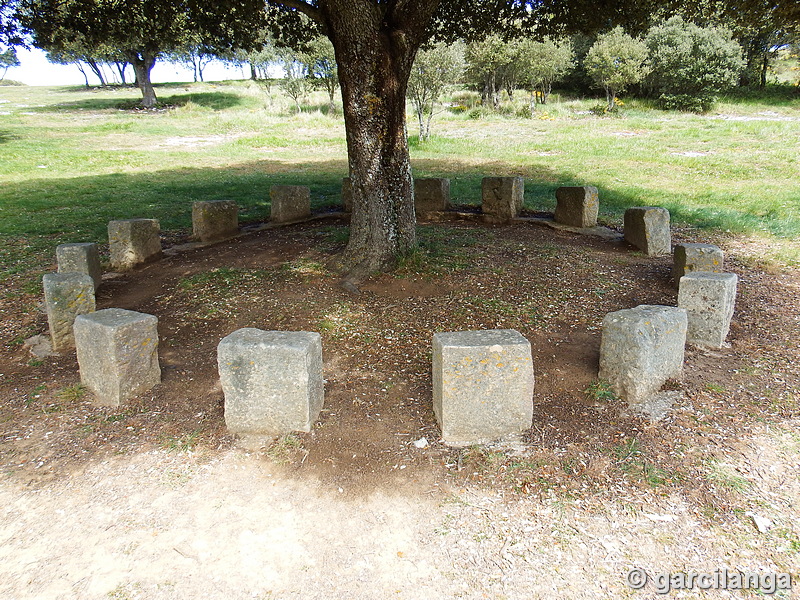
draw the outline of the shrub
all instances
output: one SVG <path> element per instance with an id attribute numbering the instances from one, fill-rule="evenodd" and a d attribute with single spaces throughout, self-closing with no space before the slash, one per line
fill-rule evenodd
<path id="1" fill-rule="evenodd" d="M 646 85 L 659 99 L 659 104 L 665 108 L 705 112 L 713 106 L 714 94 L 734 86 L 744 65 L 741 48 L 728 29 L 712 27 L 700 27 L 677 16 L 649 29 L 646 38 L 651 68 Z"/>
<path id="2" fill-rule="evenodd" d="M 608 103 L 608 111 L 613 111 L 615 107 L 617 94 L 626 90 L 629 86 L 639 82 L 649 73 L 649 68 L 646 63 L 647 55 L 647 47 L 643 42 L 626 34 L 621 27 L 617 27 L 610 32 L 599 37 L 587 54 L 584 63 L 587 72 L 597 84 L 605 89 Z"/>

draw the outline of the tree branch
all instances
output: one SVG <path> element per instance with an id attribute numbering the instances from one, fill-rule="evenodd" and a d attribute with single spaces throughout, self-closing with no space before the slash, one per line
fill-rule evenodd
<path id="1" fill-rule="evenodd" d="M 324 21 L 319 8 L 313 6 L 302 0 L 268 0 L 269 3 L 296 10 L 304 14 L 312 20 L 317 23 L 324 25 Z"/>

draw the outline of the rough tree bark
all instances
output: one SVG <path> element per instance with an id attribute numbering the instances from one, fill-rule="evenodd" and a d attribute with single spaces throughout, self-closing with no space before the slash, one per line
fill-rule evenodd
<path id="1" fill-rule="evenodd" d="M 416 226 L 412 180 L 405 119 L 407 85 L 416 52 L 424 39 L 427 26 L 438 6 L 438 1 L 412 0 L 379 3 L 375 0 L 320 0 L 313 6 L 299 0 L 277 0 L 282 4 L 301 11 L 321 24 L 334 46 L 342 95 L 348 153 L 349 172 L 352 184 L 353 200 L 349 242 L 340 260 L 340 267 L 348 279 L 357 281 L 376 271 L 391 269 L 400 257 L 416 247 Z"/>
<path id="2" fill-rule="evenodd" d="M 132 64 L 136 78 L 136 82 L 143 96 L 142 105 L 145 108 L 154 108 L 157 103 L 157 98 L 151 80 L 150 75 L 156 61 L 157 54 L 146 51 L 127 51 L 126 56 L 127 60 Z"/>

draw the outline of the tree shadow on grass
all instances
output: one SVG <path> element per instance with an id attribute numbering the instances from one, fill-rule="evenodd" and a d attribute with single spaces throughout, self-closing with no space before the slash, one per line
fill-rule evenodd
<path id="1" fill-rule="evenodd" d="M 7 131 L 0 130 L 0 144 L 7 143 L 20 139 L 18 135 Z"/>
<path id="2" fill-rule="evenodd" d="M 246 98 L 236 94 L 218 91 L 220 92 L 202 92 L 159 97 L 159 103 L 155 110 L 163 110 L 192 104 L 213 110 L 224 110 L 237 107 L 248 102 Z M 118 110 L 140 112 L 147 112 L 141 106 L 141 96 L 137 97 L 120 99 L 112 98 L 90 98 L 35 108 L 38 112 L 60 112 Z"/>
<path id="3" fill-rule="evenodd" d="M 49 245 L 73 241 L 106 241 L 108 220 L 133 218 L 157 218 L 163 230 L 188 230 L 191 226 L 191 204 L 201 200 L 235 200 L 239 206 L 241 223 L 267 221 L 270 216 L 270 186 L 280 184 L 310 186 L 312 211 L 327 211 L 341 207 L 341 182 L 348 172 L 347 161 L 343 159 L 301 163 L 276 160 L 261 160 L 218 168 L 186 168 L 145 173 L 124 173 L 61 179 L 40 179 L 8 184 L 0 192 L 0 236 Z M 481 195 L 481 179 L 485 176 L 519 175 L 525 177 L 525 209 L 536 212 L 553 212 L 555 208 L 555 189 L 567 185 L 593 185 L 592 181 L 566 171 L 557 171 L 538 165 L 519 168 L 501 163 L 472 164 L 450 160 L 425 159 L 414 162 L 414 177 L 449 177 L 451 181 L 451 200 L 453 205 L 479 207 Z M 625 208 L 653 203 L 652 198 L 659 198 L 658 204 L 670 210 L 673 222 L 683 222 L 702 227 L 736 230 L 767 231 L 784 238 L 800 232 L 800 221 L 773 215 L 753 215 L 744 209 L 687 206 L 682 195 L 663 190 L 623 190 L 598 186 L 600 197 L 600 222 L 620 225 Z"/>

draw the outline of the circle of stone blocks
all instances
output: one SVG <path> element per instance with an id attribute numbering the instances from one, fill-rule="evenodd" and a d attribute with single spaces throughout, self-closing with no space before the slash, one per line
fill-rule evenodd
<path id="1" fill-rule="evenodd" d="M 111 267 L 116 270 L 127 270 L 146 263 L 161 259 L 162 253 L 159 222 L 154 219 L 129 219 L 110 221 L 108 225 L 108 230 Z"/>
<path id="2" fill-rule="evenodd" d="M 75 340 L 73 332 L 73 325 L 77 316 L 95 311 L 95 282 L 88 274 L 71 272 L 69 273 L 51 273 L 43 276 L 43 284 L 46 310 L 52 346 L 55 352 L 67 351 L 75 346 Z"/>
<path id="3" fill-rule="evenodd" d="M 417 215 L 422 215 L 433 212 L 438 212 L 446 210 L 450 202 L 450 180 L 446 178 L 420 178 L 414 180 L 415 211 Z"/>
<path id="4" fill-rule="evenodd" d="M 482 212 L 489 221 L 499 223 L 505 223 L 518 216 L 522 208 L 524 199 L 524 179 L 520 177 L 487 177 L 482 179 Z"/>
<path id="5" fill-rule="evenodd" d="M 599 196 L 597 188 L 592 186 L 582 187 L 561 187 L 556 190 L 556 207 L 553 219 L 558 223 L 581 228 L 596 227 L 599 210 Z"/>
<path id="6" fill-rule="evenodd" d="M 633 207 L 626 210 L 624 217 L 624 239 L 650 256 L 671 254 L 670 214 L 666 209 L 659 207 Z"/>
<path id="7" fill-rule="evenodd" d="M 678 298 L 678 306 L 687 311 L 688 317 L 687 342 L 697 345 L 718 348 L 722 347 L 729 331 L 735 305 L 738 277 L 732 273 L 692 272 L 680 278 Z"/>
<path id="8" fill-rule="evenodd" d="M 342 179 L 342 185 L 341 196 L 343 208 L 345 212 L 352 212 L 352 182 L 350 177 L 346 177 Z"/>
<path id="9" fill-rule="evenodd" d="M 77 354 L 82 383 L 94 393 L 96 403 L 103 406 L 118 406 L 130 397 L 150 389 L 161 381 L 161 373 L 158 358 L 158 347 L 157 316 L 116 308 L 111 308 L 76 317 L 74 328 Z"/>
<path id="10" fill-rule="evenodd" d="M 203 242 L 207 242 L 229 238 L 237 234 L 239 229 L 238 214 L 238 207 L 235 201 L 217 200 L 215 201 L 197 201 L 192 204 L 192 214 L 193 236 Z"/>
<path id="11" fill-rule="evenodd" d="M 324 398 L 321 335 L 311 332 L 265 331 L 253 328 L 235 330 L 218 344 L 218 366 L 225 399 L 225 420 L 227 428 L 234 433 L 250 435 L 279 436 L 294 431 L 309 432 L 323 406 Z"/>
<path id="12" fill-rule="evenodd" d="M 667 380 L 681 378 L 687 329 L 687 311 L 682 308 L 662 306 L 642 305 L 635 308 L 622 310 L 607 314 L 602 323 L 599 377 L 609 383 L 616 394 L 626 400 L 633 407 L 641 412 L 653 414 L 655 405 L 660 402 L 656 395 Z"/>
<path id="13" fill-rule="evenodd" d="M 534 373 L 530 343 L 516 330 L 486 330 L 436 333 L 433 337 L 433 399 L 434 411 L 442 432 L 442 439 L 447 445 L 462 446 L 485 443 L 522 432 L 532 426 L 533 408 Z"/>
<path id="14" fill-rule="evenodd" d="M 693 272 L 722 272 L 724 267 L 724 253 L 717 245 L 701 243 L 683 243 L 675 245 L 673 252 L 673 278 L 677 286 L 684 275 Z"/>
<path id="15" fill-rule="evenodd" d="M 98 247 L 96 243 L 69 243 L 57 246 L 56 250 L 56 254 L 58 269 L 58 273 L 81 273 L 89 275 L 93 280 L 95 290 L 99 287 L 102 281 L 102 268 L 100 262 Z"/>
<path id="16" fill-rule="evenodd" d="M 305 218 L 311 216 L 310 199 L 310 188 L 306 186 L 286 185 L 275 185 L 270 188 L 271 210 L 271 220 L 275 222 L 289 222 Z"/>

